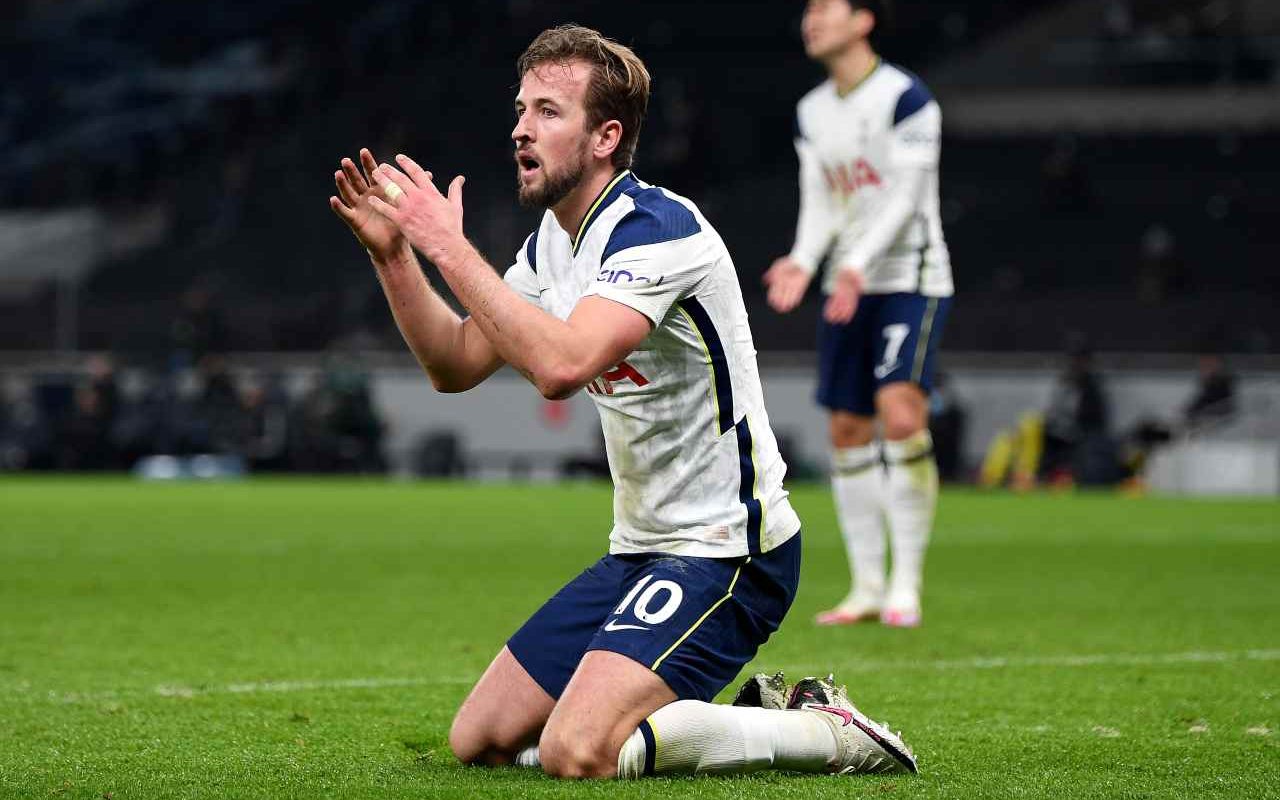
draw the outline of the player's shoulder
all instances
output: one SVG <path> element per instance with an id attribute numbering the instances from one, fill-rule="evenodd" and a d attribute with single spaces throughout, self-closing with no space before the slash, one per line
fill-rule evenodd
<path id="1" fill-rule="evenodd" d="M 886 98 L 892 101 L 894 109 L 893 121 L 895 125 L 910 117 L 936 101 L 932 92 L 924 81 L 913 72 L 899 65 L 886 62 L 881 66 L 882 82 Z"/>
<path id="2" fill-rule="evenodd" d="M 602 263 L 618 252 L 637 247 L 680 241 L 694 236 L 704 231 L 705 223 L 694 202 L 664 188 L 648 184 L 630 175 L 618 200 L 617 220 L 610 231 L 600 259 Z"/>
<path id="3" fill-rule="evenodd" d="M 834 81 L 828 78 L 805 93 L 796 103 L 797 116 L 811 113 L 823 105 L 834 101 L 837 97 Z"/>

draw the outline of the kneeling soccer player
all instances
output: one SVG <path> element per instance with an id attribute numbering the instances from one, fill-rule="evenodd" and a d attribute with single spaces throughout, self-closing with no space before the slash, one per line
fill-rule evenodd
<path id="1" fill-rule="evenodd" d="M 506 363 L 523 373 L 545 397 L 560 398 L 586 388 L 599 408 L 616 492 L 610 552 L 563 588 L 512 636 L 463 703 L 449 733 L 452 750 L 464 763 L 537 765 L 559 777 L 632 777 L 650 773 L 741 772 L 769 767 L 811 771 L 914 771 L 914 760 L 900 740 L 865 718 L 828 682 L 802 682 L 791 709 L 762 701 L 746 708 L 710 704 L 780 624 L 797 592 L 801 527 L 781 483 L 785 470 L 765 411 L 749 326 L 733 262 L 719 236 L 690 201 L 639 180 L 629 171 L 649 93 L 649 73 L 634 52 L 586 28 L 567 26 L 543 32 L 520 58 L 514 141 L 519 197 L 524 205 L 548 209 L 539 227 L 520 248 L 503 281 L 464 237 L 461 176 L 441 195 L 428 172 L 403 155 L 394 167 L 361 150 L 362 169 L 344 159 L 330 204 L 368 250 L 402 335 L 439 391 L 472 389 Z M 415 248 L 433 262 L 471 316 L 462 320 L 431 290 L 414 255 Z"/>

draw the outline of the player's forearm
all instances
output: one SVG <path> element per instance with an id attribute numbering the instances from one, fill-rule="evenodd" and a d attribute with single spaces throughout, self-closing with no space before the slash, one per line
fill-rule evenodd
<path id="1" fill-rule="evenodd" d="M 809 202 L 804 202 L 798 218 L 796 237 L 790 256 L 798 265 L 810 273 L 816 272 L 818 265 L 829 248 L 834 237 L 834 220 L 822 209 L 817 208 Z"/>
<path id="2" fill-rule="evenodd" d="M 796 238 L 790 254 L 793 260 L 804 269 L 813 273 L 835 237 L 836 229 L 836 215 L 831 207 L 831 201 L 819 168 L 812 155 L 801 153 L 800 208 L 797 221 Z"/>
<path id="3" fill-rule="evenodd" d="M 574 331 L 571 325 L 539 309 L 516 294 L 497 274 L 470 244 L 465 249 L 457 247 L 455 255 L 436 263 L 455 295 L 471 314 L 471 319 L 500 356 L 524 375 L 544 396 L 557 399 L 569 396 L 597 376 L 592 344 Z"/>
<path id="4" fill-rule="evenodd" d="M 402 336 L 436 389 L 443 392 L 463 391 L 474 386 L 492 372 L 480 343 L 468 341 L 468 334 L 474 337 L 478 332 L 467 328 L 458 316 L 430 286 L 412 250 L 406 248 L 405 252 L 385 263 L 373 261 L 390 308 Z"/>
<path id="5" fill-rule="evenodd" d="M 840 267 L 864 270 L 875 260 L 884 254 L 914 217 L 919 207 L 919 200 L 925 183 L 926 171 L 921 169 L 913 169 L 902 173 L 875 215 L 854 241 L 840 243 L 839 251 L 841 259 Z"/>

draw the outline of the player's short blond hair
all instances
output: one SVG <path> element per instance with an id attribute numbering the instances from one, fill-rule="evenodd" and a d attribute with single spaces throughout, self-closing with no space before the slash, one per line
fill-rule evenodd
<path id="1" fill-rule="evenodd" d="M 544 31 L 531 43 L 517 61 L 518 78 L 522 79 L 529 70 L 544 63 L 563 63 L 574 60 L 586 61 L 593 67 L 584 102 L 589 130 L 609 120 L 617 120 L 622 126 L 621 141 L 612 155 L 613 166 L 623 169 L 631 167 L 637 145 L 640 129 L 647 110 L 651 81 L 649 73 L 641 59 L 629 48 L 605 37 L 596 30 L 576 25 L 562 25 Z"/>

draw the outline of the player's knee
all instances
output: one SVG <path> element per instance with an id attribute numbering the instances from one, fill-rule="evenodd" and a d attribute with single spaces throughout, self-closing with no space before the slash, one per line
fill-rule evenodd
<path id="1" fill-rule="evenodd" d="M 539 756 L 543 771 L 552 777 L 566 779 L 606 778 L 615 776 L 617 769 L 617 753 L 610 753 L 606 743 L 592 741 L 572 736 L 569 732 L 545 731 L 539 743 Z"/>
<path id="2" fill-rule="evenodd" d="M 913 409 L 905 409 L 888 412 L 884 415 L 882 422 L 885 438 L 891 441 L 903 441 L 913 436 L 925 428 L 925 423 Z"/>
<path id="3" fill-rule="evenodd" d="M 874 422 L 869 418 L 863 418 L 852 415 L 839 414 L 832 417 L 829 428 L 832 447 L 837 449 L 864 446 L 871 443 L 874 436 Z"/>
<path id="4" fill-rule="evenodd" d="M 494 735 L 494 731 L 482 729 L 460 715 L 452 724 L 448 738 L 450 749 L 458 760 L 463 764 L 485 766 L 498 766 L 512 764 L 520 748 L 520 742 Z"/>

